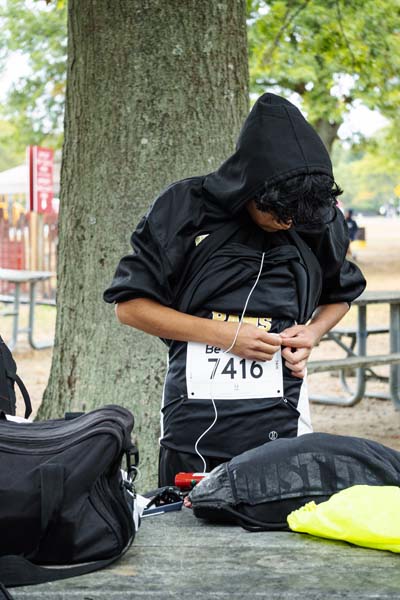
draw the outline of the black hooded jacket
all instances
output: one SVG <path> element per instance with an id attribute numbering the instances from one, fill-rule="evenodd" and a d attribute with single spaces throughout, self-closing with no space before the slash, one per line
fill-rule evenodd
<path id="1" fill-rule="evenodd" d="M 296 107 L 283 98 L 267 93 L 257 100 L 242 127 L 234 153 L 215 172 L 178 181 L 167 187 L 158 197 L 138 225 L 131 238 L 133 252 L 120 260 L 112 283 L 103 295 L 106 302 L 123 302 L 134 298 L 147 297 L 183 312 L 209 318 L 224 318 L 228 315 L 241 315 L 250 290 L 258 275 L 262 257 L 264 262 L 259 281 L 248 303 L 246 316 L 270 319 L 271 331 L 278 332 L 295 322 L 306 323 L 318 305 L 354 300 L 364 289 L 365 281 L 358 267 L 345 259 L 349 241 L 346 223 L 340 209 L 335 209 L 327 223 L 317 229 L 300 229 L 267 233 L 252 221 L 245 208 L 247 202 L 268 183 L 278 182 L 303 173 L 322 173 L 333 177 L 329 156 L 321 140 Z M 163 410 L 166 422 L 171 412 L 176 415 L 161 440 L 169 448 L 192 452 L 192 442 L 186 443 L 188 418 L 196 414 L 193 437 L 204 430 L 210 420 L 209 403 L 189 405 L 184 374 L 186 343 L 164 340 L 169 347 L 169 365 L 164 392 Z M 254 405 L 246 399 L 246 406 L 221 407 L 227 418 L 226 435 L 221 453 L 221 440 L 210 434 L 207 449 L 210 455 L 227 458 L 265 441 L 265 431 L 253 444 L 252 423 L 259 422 L 264 409 L 257 400 Z M 234 420 L 242 421 L 252 412 L 254 417 L 242 442 L 231 445 Z M 285 395 L 296 408 L 300 383 L 284 369 Z M 297 435 L 294 431 L 279 433 L 286 436 Z"/>
<path id="2" fill-rule="evenodd" d="M 218 170 L 205 176 L 196 176 L 173 183 L 162 192 L 139 223 L 131 239 L 133 253 L 123 258 L 120 262 L 111 285 L 104 293 L 105 302 L 121 302 L 139 297 L 150 297 L 165 305 L 180 309 L 179 294 L 187 283 L 184 279 L 188 272 L 188 262 L 194 254 L 203 253 L 211 240 L 196 245 L 197 237 L 220 231 L 221 245 L 234 236 L 236 229 L 246 224 L 251 228 L 250 218 L 243 212 L 245 205 L 266 183 L 278 182 L 303 173 L 323 173 L 333 177 L 330 158 L 320 138 L 295 106 L 281 97 L 266 93 L 257 100 L 246 120 L 239 135 L 235 153 L 224 162 Z M 321 295 L 313 298 L 313 305 L 355 300 L 365 288 L 365 281 L 357 266 L 345 260 L 349 240 L 346 224 L 341 212 L 337 209 L 333 219 L 318 230 L 297 230 L 318 260 L 322 274 Z M 218 246 L 218 240 L 212 247 Z"/>

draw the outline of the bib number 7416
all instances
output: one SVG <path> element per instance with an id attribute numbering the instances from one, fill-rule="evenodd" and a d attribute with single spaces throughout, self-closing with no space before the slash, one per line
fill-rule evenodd
<path id="1" fill-rule="evenodd" d="M 239 362 L 240 368 L 238 371 L 235 367 L 235 358 L 231 357 L 226 361 L 220 359 L 222 358 L 208 358 L 208 362 L 214 364 L 214 365 L 210 374 L 210 379 L 214 378 L 219 368 L 220 368 L 220 374 L 230 376 L 231 379 L 241 379 L 239 378 L 246 379 L 246 377 L 251 377 L 255 379 L 262 377 L 263 373 L 263 368 L 262 364 L 255 361 L 252 361 L 249 369 L 249 361 L 243 358 Z"/>
<path id="2" fill-rule="evenodd" d="M 186 381 L 189 398 L 200 398 L 229 399 L 278 397 L 283 395 L 282 363 L 280 351 L 276 353 L 271 361 L 261 362 L 244 359 L 230 353 L 225 353 L 219 348 L 212 346 L 188 341 L 187 350 Z"/>

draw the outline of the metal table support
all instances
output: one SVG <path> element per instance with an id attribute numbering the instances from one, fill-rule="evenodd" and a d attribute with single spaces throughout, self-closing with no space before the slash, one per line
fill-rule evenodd
<path id="1" fill-rule="evenodd" d="M 398 352 L 400 351 L 400 303 L 392 304 L 390 306 L 390 349 L 391 353 Z M 394 364 L 390 366 L 390 394 L 396 408 L 400 410 L 400 366 Z"/>
<path id="2" fill-rule="evenodd" d="M 352 304 L 357 306 L 358 312 L 356 339 L 356 347 L 354 343 L 348 346 L 334 336 L 333 332 L 326 337 L 333 340 L 344 349 L 348 356 L 354 356 L 367 357 L 367 339 L 368 335 L 367 320 L 367 306 L 373 304 L 390 304 L 390 316 L 389 339 L 390 346 L 389 353 L 392 354 L 400 352 L 400 291 L 387 291 L 385 292 L 365 292 Z M 396 407 L 400 411 L 400 364 L 390 364 L 389 389 L 389 394 L 374 394 L 366 392 L 367 372 L 372 370 L 366 367 L 356 368 L 356 384 L 355 389 L 351 390 L 346 380 L 346 369 L 340 369 L 340 378 L 342 386 L 347 394 L 343 397 L 319 395 L 310 395 L 310 400 L 317 403 L 342 406 L 352 406 L 356 404 L 365 396 L 377 397 L 381 399 L 391 399 Z"/>
<path id="3" fill-rule="evenodd" d="M 334 396 L 316 395 L 309 396 L 313 402 L 327 404 L 345 406 L 352 406 L 358 403 L 364 396 L 366 387 L 365 372 L 365 368 L 356 368 L 356 388 L 352 393 L 345 382 L 345 386 L 350 394 L 346 398 L 339 398 Z M 358 356 L 366 356 L 367 330 L 366 306 L 358 306 L 357 350 L 357 353 L 351 351 L 351 355 Z M 345 344 L 338 344 L 342 347 L 345 347 Z"/>

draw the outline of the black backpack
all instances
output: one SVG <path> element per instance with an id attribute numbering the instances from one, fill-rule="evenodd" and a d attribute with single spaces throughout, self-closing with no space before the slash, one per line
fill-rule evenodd
<path id="1" fill-rule="evenodd" d="M 16 411 L 16 405 L 15 384 L 17 384 L 20 390 L 25 403 L 25 418 L 29 417 L 32 411 L 30 398 L 25 386 L 20 378 L 17 374 L 17 369 L 16 364 L 9 349 L 0 335 L 0 411 L 10 415 L 15 415 Z"/>
<path id="2" fill-rule="evenodd" d="M 289 530 L 286 519 L 289 513 L 312 501 L 318 504 L 327 500 L 338 491 L 359 484 L 374 486 L 398 486 L 400 481 L 400 453 L 377 442 L 360 438 L 322 433 L 311 433 L 294 438 L 278 439 L 248 451 L 217 467 L 192 490 L 189 496 L 196 517 L 218 522 L 234 522 L 252 531 Z"/>
<path id="3" fill-rule="evenodd" d="M 109 565 L 125 553 L 134 539 L 135 529 L 133 514 L 135 495 L 131 477 L 137 462 L 137 451 L 130 438 L 135 418 L 127 409 L 117 406 L 107 406 L 79 416 L 70 415 L 63 419 L 29 423 L 18 423 L 0 418 L 0 582 L 7 586 L 17 586 L 41 583 L 87 573 Z M 121 461 L 125 455 L 127 459 L 127 478 L 121 471 Z"/>

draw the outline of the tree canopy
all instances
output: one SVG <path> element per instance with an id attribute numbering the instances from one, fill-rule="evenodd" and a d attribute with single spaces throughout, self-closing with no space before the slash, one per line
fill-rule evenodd
<path id="1" fill-rule="evenodd" d="M 48 4 L 43 0 L 6 0 L 0 8 L 0 20 L 2 32 L 0 44 L 0 65 L 4 69 L 8 59 L 15 53 L 24 56 L 28 67 L 27 74 L 18 78 L 10 88 L 1 112 L 1 117 L 13 126 L 12 136 L 7 134 L 8 128 L 0 123 L 1 149 L 2 155 L 6 153 L 4 147 L 8 144 L 10 148 L 16 148 L 23 152 L 26 145 L 33 144 L 43 144 L 53 147 L 60 147 L 62 142 L 63 122 L 63 113 L 65 98 L 66 56 L 67 49 L 66 2 L 59 0 Z M 15 160 L 15 153 L 10 152 L 10 161 Z"/>
<path id="2" fill-rule="evenodd" d="M 258 93 L 272 88 L 284 94 L 296 93 L 300 97 L 303 109 L 330 149 L 345 114 L 358 100 L 372 109 L 377 108 L 390 119 L 397 113 L 400 98 L 400 0 L 248 0 L 249 22 L 249 49 L 251 90 Z"/>
<path id="3" fill-rule="evenodd" d="M 398 141 L 393 138 L 394 126 L 379 132 L 372 143 L 356 145 L 346 148 L 338 144 L 334 146 L 333 159 L 335 167 L 335 178 L 344 189 L 344 193 L 341 198 L 346 207 L 350 207 L 362 211 L 377 211 L 381 206 L 389 204 L 399 205 L 399 195 L 395 190 L 400 182 L 399 171 L 399 150 Z"/>
<path id="4" fill-rule="evenodd" d="M 330 150 L 346 113 L 361 102 L 371 109 L 377 109 L 392 122 L 396 119 L 400 98 L 400 0 L 247 0 L 249 65 L 250 69 L 250 91 L 258 95 L 269 89 L 287 96 L 295 93 L 301 102 L 302 108 L 321 136 Z M 0 20 L 4 34 L 0 43 L 0 65 L 13 51 L 25 55 L 31 73 L 19 79 L 10 90 L 0 116 L 0 151 L 3 165 L 11 166 L 27 144 L 38 143 L 60 148 L 62 141 L 62 128 L 65 87 L 67 37 L 66 26 L 67 0 L 5 0 L 0 12 Z M 398 145 L 393 138 L 397 125 L 393 129 L 391 147 L 398 156 Z M 357 136 L 350 142 L 358 144 L 362 136 Z"/>

